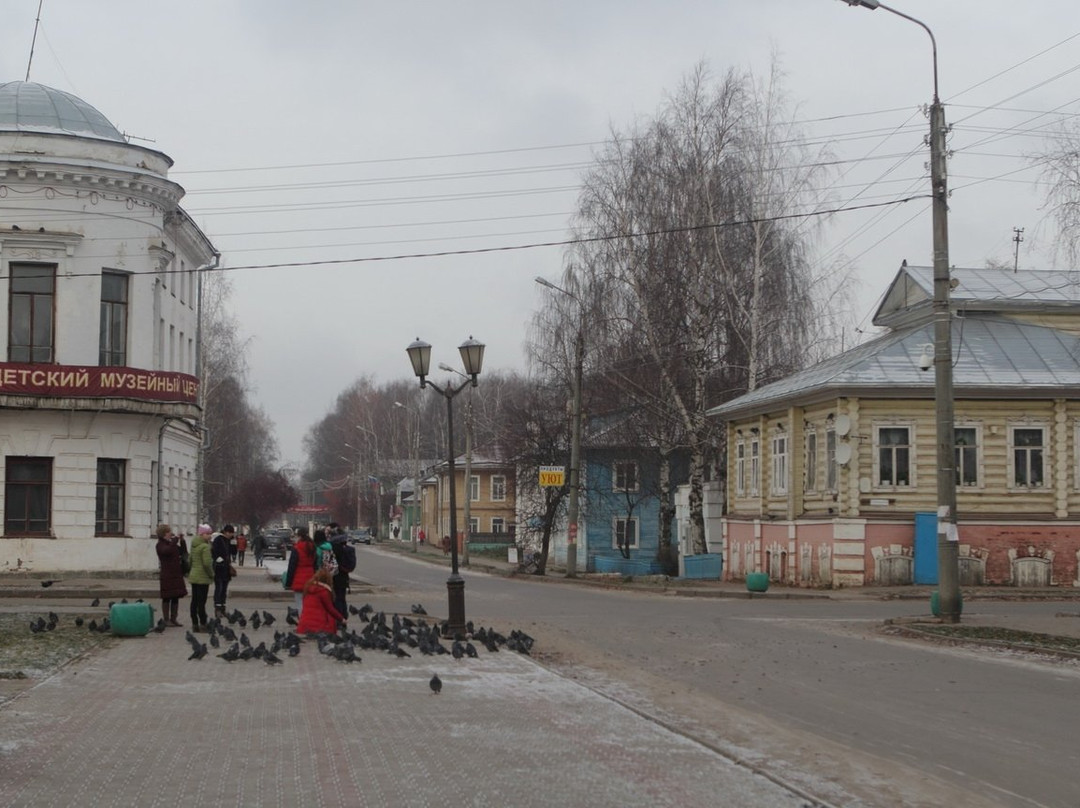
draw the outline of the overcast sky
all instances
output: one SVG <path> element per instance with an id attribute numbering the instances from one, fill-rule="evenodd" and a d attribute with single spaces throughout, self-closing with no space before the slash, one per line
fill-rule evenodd
<path id="1" fill-rule="evenodd" d="M 302 462 L 301 437 L 355 377 L 412 378 L 404 347 L 418 336 L 433 344 L 433 362 L 458 363 L 456 346 L 471 334 L 487 344 L 486 368 L 523 368 L 524 326 L 542 297 L 533 277 L 559 278 L 563 251 L 558 246 L 431 256 L 564 240 L 581 176 L 607 133 L 653 113 L 695 63 L 704 59 L 717 75 L 732 66 L 764 74 L 778 53 L 807 135 L 834 143 L 838 167 L 827 192 L 837 207 L 871 204 L 928 192 L 922 111 L 933 95 L 930 39 L 920 27 L 884 11 L 850 8 L 838 0 L 557 0 L 532 2 L 301 2 L 204 0 L 45 0 L 30 79 L 84 98 L 138 143 L 163 151 L 176 162 L 170 176 L 187 189 L 184 205 L 222 253 L 234 287 L 234 308 L 250 344 L 253 398 L 276 424 L 283 461 Z M 1028 157 L 1048 146 L 1041 137 L 1080 106 L 1080 12 L 1074 2 L 1044 0 L 1023 6 L 1003 0 L 892 0 L 895 7 L 926 22 L 937 38 L 941 95 L 952 131 L 950 242 L 952 265 L 981 267 L 988 258 L 1013 261 L 1013 227 L 1024 227 L 1020 268 L 1053 268 L 1053 230 L 1043 220 L 1043 195 Z M 929 201 L 832 215 L 815 249 L 819 267 L 845 259 L 856 291 L 851 328 L 867 329 L 875 303 L 902 261 L 932 264 Z M 0 42 L 0 81 L 24 79 L 38 0 L 4 0 Z"/>

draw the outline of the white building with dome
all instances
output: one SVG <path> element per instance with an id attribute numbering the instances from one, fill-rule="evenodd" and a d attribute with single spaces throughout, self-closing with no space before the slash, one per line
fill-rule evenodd
<path id="1" fill-rule="evenodd" d="M 193 533 L 198 521 L 199 461 L 202 438 L 199 379 L 200 271 L 218 264 L 216 249 L 179 205 L 185 189 L 167 177 L 173 160 L 161 152 L 130 143 L 99 111 L 73 95 L 34 82 L 0 83 L 0 295 L 0 472 L 3 476 L 0 571 L 56 572 L 154 569 L 158 565 L 151 537 L 158 522 L 168 522 L 176 532 Z"/>

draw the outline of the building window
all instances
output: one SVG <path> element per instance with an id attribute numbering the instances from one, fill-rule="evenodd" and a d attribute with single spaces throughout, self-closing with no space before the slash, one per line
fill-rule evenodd
<path id="1" fill-rule="evenodd" d="M 878 470 L 877 471 L 877 482 L 878 486 L 895 487 L 909 486 L 911 482 L 911 464 L 910 427 L 902 426 L 889 426 L 876 428 Z"/>
<path id="2" fill-rule="evenodd" d="M 11 264 L 10 294 L 9 305 L 10 313 L 8 346 L 8 359 L 12 362 L 35 363 L 50 363 L 54 361 L 54 315 L 55 265 Z"/>
<path id="3" fill-rule="evenodd" d="M 749 493 L 752 495 L 758 495 L 760 490 L 760 442 L 759 438 L 755 437 L 750 440 L 750 459 L 749 482 Z"/>
<path id="4" fill-rule="evenodd" d="M 479 533 L 479 519 L 476 517 L 470 517 L 468 521 L 468 526 L 469 536 L 473 536 Z"/>
<path id="5" fill-rule="evenodd" d="M 501 534 L 505 533 L 505 518 L 495 517 L 491 521 L 491 532 L 494 534 Z"/>
<path id="6" fill-rule="evenodd" d="M 52 460 L 48 458 L 23 458 L 7 457 L 6 462 L 5 507 L 5 535 L 49 535 L 50 531 Z"/>
<path id="7" fill-rule="evenodd" d="M 817 491 L 817 435 L 816 431 L 808 431 L 805 437 L 805 461 L 804 490 L 809 491 Z"/>
<path id="8" fill-rule="evenodd" d="M 746 492 L 746 446 L 745 442 L 740 440 L 736 445 L 735 476 L 736 496 L 744 496 Z"/>
<path id="9" fill-rule="evenodd" d="M 505 501 L 506 497 L 506 479 L 505 475 L 492 475 L 491 480 L 491 501 Z"/>
<path id="10" fill-rule="evenodd" d="M 624 548 L 633 549 L 638 547 L 638 522 L 637 518 L 616 517 L 613 521 L 613 548 Z"/>
<path id="11" fill-rule="evenodd" d="M 837 438 L 835 430 L 831 429 L 826 431 L 826 456 L 825 458 L 826 470 L 825 486 L 828 491 L 833 492 L 837 491 L 838 471 L 838 467 L 836 458 Z"/>
<path id="12" fill-rule="evenodd" d="M 1011 449 L 1013 461 L 1013 486 L 1020 488 L 1040 488 L 1045 486 L 1044 465 L 1045 429 L 1041 427 L 1012 427 L 1010 431 Z"/>
<path id="13" fill-rule="evenodd" d="M 475 475 L 470 475 L 469 486 L 469 500 L 473 502 L 480 500 L 480 477 Z"/>
<path id="14" fill-rule="evenodd" d="M 95 535 L 123 535 L 125 531 L 124 515 L 125 505 L 125 460 L 98 459 L 97 463 Z"/>
<path id="15" fill-rule="evenodd" d="M 978 443 L 978 431 L 976 427 L 954 427 L 955 446 L 956 485 L 970 487 L 979 486 Z"/>
<path id="16" fill-rule="evenodd" d="M 107 271 L 102 273 L 99 342 L 99 366 L 125 366 L 128 316 L 128 295 L 129 277 L 125 274 Z"/>
<path id="17" fill-rule="evenodd" d="M 771 445 L 771 464 L 772 468 L 771 483 L 771 489 L 773 494 L 785 494 L 787 490 L 788 444 L 788 439 L 786 433 L 777 433 L 772 436 Z"/>
<path id="18" fill-rule="evenodd" d="M 634 461 L 620 461 L 613 464 L 613 486 L 612 490 L 616 492 L 635 492 L 639 491 L 638 464 Z"/>

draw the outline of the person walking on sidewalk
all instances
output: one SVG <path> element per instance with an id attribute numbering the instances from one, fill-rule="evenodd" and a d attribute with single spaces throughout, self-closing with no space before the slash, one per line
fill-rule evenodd
<path id="1" fill-rule="evenodd" d="M 349 590 L 350 574 L 356 567 L 356 551 L 348 542 L 348 537 L 344 530 L 336 523 L 332 522 L 327 529 L 329 540 L 337 566 L 337 570 L 334 574 L 332 584 L 335 608 L 342 614 L 347 614 L 347 594 Z"/>
<path id="2" fill-rule="evenodd" d="M 191 586 L 191 596 L 190 611 L 192 632 L 207 632 L 208 617 L 206 610 L 210 584 L 214 582 L 214 568 L 210 545 L 211 527 L 205 523 L 198 526 L 197 536 L 193 539 L 191 548 L 189 582 Z"/>
<path id="3" fill-rule="evenodd" d="M 231 563 L 230 545 L 235 535 L 235 528 L 230 524 L 226 524 L 219 533 L 214 535 L 211 544 L 211 551 L 214 573 L 214 602 L 215 616 L 222 619 L 225 615 L 228 586 L 231 578 L 236 573 Z"/>
<path id="4" fill-rule="evenodd" d="M 237 537 L 237 558 L 239 566 L 244 566 L 245 555 L 247 547 L 247 538 L 245 534 L 239 534 Z"/>
<path id="5" fill-rule="evenodd" d="M 256 567 L 263 567 L 263 558 L 265 550 L 265 538 L 260 530 L 252 538 L 251 545 Z"/>
<path id="6" fill-rule="evenodd" d="M 156 530 L 157 539 L 156 550 L 159 560 L 159 586 L 162 603 L 162 617 L 167 625 L 177 627 L 181 626 L 177 620 L 179 599 L 187 596 L 188 592 L 185 584 L 182 557 L 187 551 L 186 546 L 180 543 L 184 540 L 176 538 L 168 524 L 160 524 Z"/>

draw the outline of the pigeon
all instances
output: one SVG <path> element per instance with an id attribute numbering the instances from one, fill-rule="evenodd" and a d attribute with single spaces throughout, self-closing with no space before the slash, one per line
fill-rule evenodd
<path id="1" fill-rule="evenodd" d="M 288 607 L 288 610 L 286 618 L 286 622 L 290 625 L 296 626 L 298 623 L 298 616 L 295 609 L 292 607 Z"/>
<path id="2" fill-rule="evenodd" d="M 41 587 L 46 588 L 51 587 L 53 584 L 59 582 L 56 580 L 44 580 L 40 582 Z"/>
<path id="3" fill-rule="evenodd" d="M 299 645 L 290 645 L 288 649 L 288 656 L 293 657 L 299 655 L 300 651 Z"/>
<path id="4" fill-rule="evenodd" d="M 249 621 L 251 623 L 253 630 L 258 630 L 261 625 L 261 619 L 257 611 L 252 614 L 252 615 Z"/>
<path id="5" fill-rule="evenodd" d="M 471 642 L 466 642 L 464 649 L 466 655 L 471 658 L 478 658 L 478 654 L 476 649 Z"/>
<path id="6" fill-rule="evenodd" d="M 229 649 L 224 652 L 217 655 L 219 657 L 231 663 L 239 658 L 239 649 L 238 644 L 233 644 Z"/>
<path id="7" fill-rule="evenodd" d="M 411 613 L 419 615 L 427 615 L 427 612 L 421 604 L 415 604 L 411 606 Z"/>
<path id="8" fill-rule="evenodd" d="M 270 665 L 279 664 L 283 661 L 271 651 L 267 651 L 263 656 L 263 661 Z"/>
<path id="9" fill-rule="evenodd" d="M 442 685 L 442 681 L 437 674 L 433 674 L 433 675 L 429 682 L 429 686 L 432 692 L 436 695 L 441 694 Z"/>
<path id="10" fill-rule="evenodd" d="M 97 631 L 104 634 L 111 630 L 111 624 L 108 618 L 105 618 L 99 626 L 98 625 Z"/>
<path id="11" fill-rule="evenodd" d="M 165 619 L 158 619 L 156 626 L 151 630 L 157 633 L 164 633 L 166 626 Z"/>
<path id="12" fill-rule="evenodd" d="M 90 603 L 91 607 L 96 607 L 100 605 L 100 599 L 96 598 Z"/>
<path id="13" fill-rule="evenodd" d="M 262 621 L 265 626 L 269 627 L 273 625 L 275 621 L 274 616 L 270 613 L 266 611 L 262 611 Z"/>
<path id="14" fill-rule="evenodd" d="M 455 640 L 451 648 L 451 653 L 455 660 L 460 660 L 464 657 L 465 653 L 464 647 L 460 641 Z"/>
<path id="15" fill-rule="evenodd" d="M 220 647 L 220 641 L 217 634 L 211 634 L 210 637 L 209 642 L 212 647 L 216 649 Z"/>
<path id="16" fill-rule="evenodd" d="M 188 658 L 188 660 L 200 660 L 204 658 L 208 652 L 207 646 L 204 644 L 197 644 L 192 653 Z"/>
<path id="17" fill-rule="evenodd" d="M 239 659 L 246 661 L 251 660 L 254 656 L 254 649 L 249 646 L 242 649 L 239 654 Z"/>
<path id="18" fill-rule="evenodd" d="M 98 627 L 96 621 L 97 620 L 91 619 L 87 627 L 89 631 L 97 632 Z"/>
<path id="19" fill-rule="evenodd" d="M 250 641 L 245 632 L 241 632 L 239 639 L 239 641 L 242 646 L 248 647 L 252 646 L 251 645 Z"/>
<path id="20" fill-rule="evenodd" d="M 389 650 L 389 652 L 395 655 L 399 658 L 411 658 L 410 654 L 402 648 L 398 647 L 396 643 L 391 643 Z"/>
<path id="21" fill-rule="evenodd" d="M 31 633 L 39 633 L 45 630 L 46 622 L 43 618 L 39 617 L 37 620 L 30 623 L 29 626 Z"/>
<path id="22" fill-rule="evenodd" d="M 84 623 L 84 619 L 81 617 L 77 616 L 74 621 L 75 625 L 78 627 L 82 627 Z"/>

